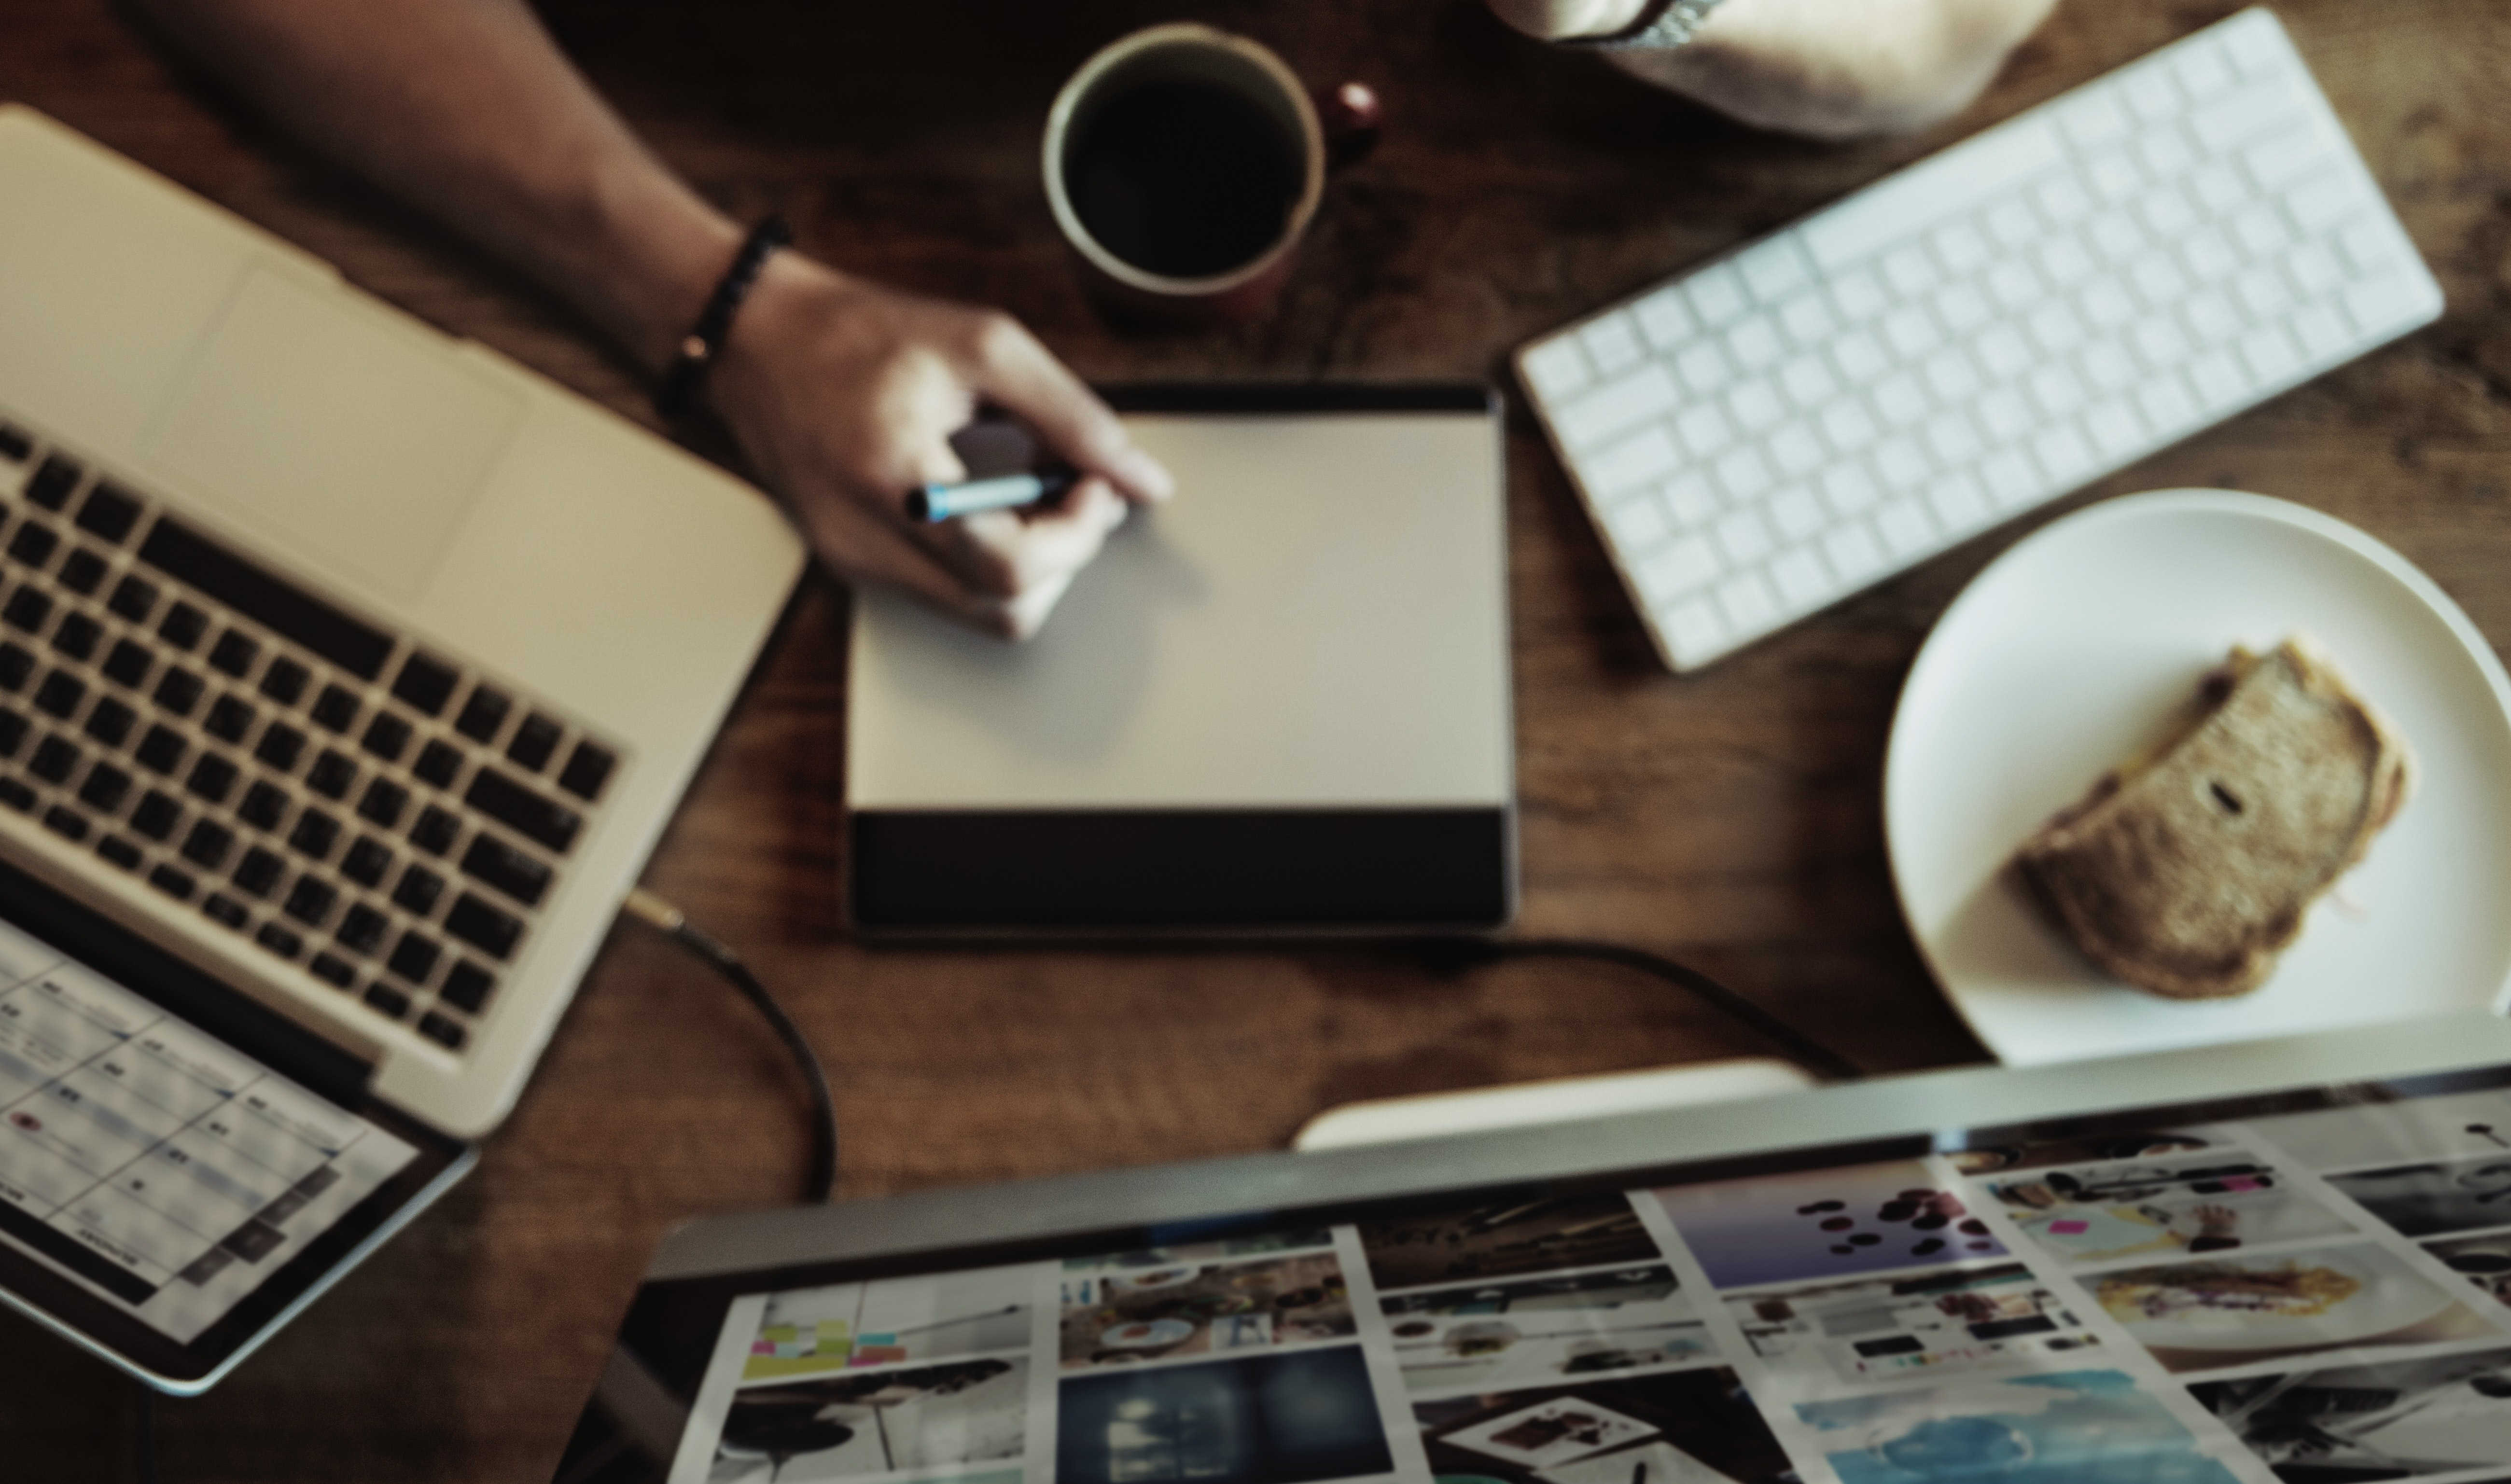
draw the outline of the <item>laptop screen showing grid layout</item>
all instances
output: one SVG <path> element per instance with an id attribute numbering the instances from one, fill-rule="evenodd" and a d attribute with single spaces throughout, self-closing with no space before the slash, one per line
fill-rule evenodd
<path id="1" fill-rule="evenodd" d="M 620 760 L 621 750 L 536 700 L 315 596 L 183 521 L 73 452 L 49 447 L 0 414 L 0 803 L 324 982 L 382 1017 L 457 1052 L 468 1044 Z"/>

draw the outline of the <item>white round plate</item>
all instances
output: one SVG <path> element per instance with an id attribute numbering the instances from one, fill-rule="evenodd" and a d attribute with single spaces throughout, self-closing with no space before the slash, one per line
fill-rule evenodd
<path id="1" fill-rule="evenodd" d="M 2053 523 L 1999 556 L 1969 585 L 1924 644 L 1899 701 L 1888 748 L 1884 799 L 1888 853 L 1906 918 L 1942 986 L 1987 1046 L 2006 1063 L 2043 1063 L 2266 1037 L 2497 1006 L 2511 966 L 2511 682 L 2484 638 L 2446 593 L 2398 554 L 2348 524 L 2293 503 L 2226 491 L 2174 490 L 2109 500 Z M 2157 736 L 2202 675 L 2237 642 L 2261 652 L 2297 630 L 2317 636 L 2359 689 L 2399 724 L 2419 763 L 2416 792 L 2335 894 L 2319 903 L 2267 985 L 2222 1002 L 2171 1002 L 2129 989 L 2094 969 L 2046 927 L 2005 868 L 2013 850 L 2104 772 Z"/>
<path id="2" fill-rule="evenodd" d="M 2148 1346 L 2207 1350 L 2262 1351 L 2307 1346 L 2343 1345 L 2424 1323 L 2457 1301 L 2385 1249 L 2364 1246 L 2297 1254 L 2287 1260 L 2304 1269 L 2327 1269 L 2355 1280 L 2357 1289 L 2317 1315 L 2287 1317 L 2238 1312 L 2195 1312 L 2165 1319 L 2124 1319 L 2136 1339 Z M 2278 1259 L 2262 1258 L 2230 1265 L 2268 1270 L 2281 1265 Z M 2085 1279 L 2099 1291 L 2104 1277 Z"/>

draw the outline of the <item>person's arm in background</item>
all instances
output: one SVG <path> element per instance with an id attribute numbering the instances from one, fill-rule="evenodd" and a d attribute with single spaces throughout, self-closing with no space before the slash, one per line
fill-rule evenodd
<path id="1" fill-rule="evenodd" d="M 1631 49 L 1605 53 L 1621 68 L 1758 127 L 1832 138 L 1919 130 L 1962 110 L 1986 88 L 2012 50 L 2045 19 L 2056 0 L 1723 0 L 1687 44 L 1666 50 Z M 1609 36 L 1637 22 L 1647 9 L 1646 0 L 1488 0 L 1493 10 L 1513 27 L 1543 40 Z"/>
<path id="2" fill-rule="evenodd" d="M 999 313 L 903 294 L 784 250 L 771 256 L 709 375 L 707 394 L 763 477 L 789 499 L 822 559 L 846 576 L 890 581 L 979 626 L 1016 636 L 1031 631 L 1135 501 L 1165 498 L 1170 480 L 1097 398 L 1018 323 Z M 742 231 L 669 172 L 567 62 L 522 0 L 137 0 L 167 32 L 298 135 L 518 266 L 580 310 L 651 373 L 667 365 L 736 250 Z M 1018 414 L 1087 476 L 1046 512 L 993 512 L 929 526 L 907 520 L 903 501 L 910 486 L 965 476 L 946 440 L 984 400 Z"/>

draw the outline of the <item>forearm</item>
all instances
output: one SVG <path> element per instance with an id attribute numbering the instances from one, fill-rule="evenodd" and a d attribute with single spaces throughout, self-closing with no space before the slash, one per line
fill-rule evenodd
<path id="1" fill-rule="evenodd" d="M 640 365 L 662 367 L 734 250 L 740 232 L 660 165 L 565 59 L 521 0 L 137 0 L 174 39 L 195 53 L 266 112 L 314 146 L 421 208 L 541 282 L 598 323 Z"/>

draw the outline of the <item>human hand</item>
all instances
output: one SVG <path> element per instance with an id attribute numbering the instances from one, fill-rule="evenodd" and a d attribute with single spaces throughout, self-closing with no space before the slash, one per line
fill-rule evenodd
<path id="1" fill-rule="evenodd" d="M 1135 504 L 1166 500 L 1174 488 L 1167 471 L 1132 441 L 1113 413 L 1018 323 L 997 312 L 913 295 L 856 279 L 789 251 L 769 258 L 710 375 L 710 398 L 769 484 L 790 501 L 822 560 L 849 579 L 888 582 L 981 628 L 1013 639 L 1033 634 L 1072 580 Z M 1059 500 L 1030 509 L 983 512 L 933 524 L 908 518 L 905 496 L 916 485 L 963 480 L 968 474 L 948 440 L 985 404 L 1026 422 L 1050 450 L 1083 475 Z"/>

